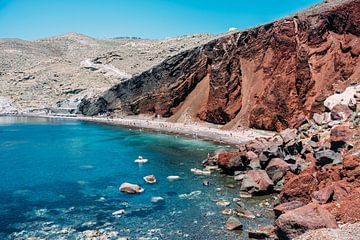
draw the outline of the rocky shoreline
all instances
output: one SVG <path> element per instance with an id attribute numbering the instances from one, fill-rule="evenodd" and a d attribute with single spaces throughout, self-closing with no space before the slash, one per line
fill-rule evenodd
<path id="1" fill-rule="evenodd" d="M 360 221 L 360 213 L 358 209 L 360 205 L 360 115 L 360 85 L 348 87 L 343 93 L 337 93 L 327 98 L 324 103 L 326 112 L 315 114 L 312 119 L 307 118 L 299 119 L 295 129 L 286 129 L 269 138 L 258 138 L 247 143 L 239 145 L 237 152 L 220 151 L 210 157 L 203 165 L 207 166 L 217 166 L 222 169 L 224 173 L 234 175 L 234 179 L 240 182 L 240 196 L 264 195 L 272 193 L 279 193 L 279 202 L 272 207 L 277 218 L 274 230 L 278 239 L 293 239 L 310 230 L 323 229 L 329 229 L 304 235 L 301 239 L 314 239 L 312 234 L 316 235 L 318 239 L 356 239 L 336 237 L 337 231 L 341 236 L 341 231 L 338 227 L 343 224 L 352 224 Z M 274 237 L 267 231 L 259 230 L 262 237 Z M 354 234 L 360 234 L 358 227 Z"/>

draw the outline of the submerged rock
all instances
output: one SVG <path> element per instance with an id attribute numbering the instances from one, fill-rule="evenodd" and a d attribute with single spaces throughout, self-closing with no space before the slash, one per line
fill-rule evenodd
<path id="1" fill-rule="evenodd" d="M 121 184 L 121 187 L 120 185 L 119 189 L 121 192 L 125 192 L 130 194 L 134 194 L 143 192 L 145 190 L 138 185 L 125 182 L 126 183 Z"/>
<path id="2" fill-rule="evenodd" d="M 211 171 L 209 170 L 203 170 L 195 168 L 193 168 L 192 167 L 191 172 L 198 175 L 211 175 Z"/>
<path id="3" fill-rule="evenodd" d="M 180 178 L 180 176 L 173 176 L 171 175 L 166 178 L 171 181 L 172 180 L 179 180 Z"/>
<path id="4" fill-rule="evenodd" d="M 116 215 L 120 215 L 125 214 L 125 210 L 124 209 L 120 209 L 120 210 L 114 212 L 111 214 L 115 216 Z"/>

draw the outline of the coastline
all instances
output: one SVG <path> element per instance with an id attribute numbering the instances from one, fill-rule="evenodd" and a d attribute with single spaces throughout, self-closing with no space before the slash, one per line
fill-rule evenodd
<path id="1" fill-rule="evenodd" d="M 274 132 L 252 129 L 230 130 L 222 130 L 218 125 L 203 123 L 179 123 L 167 122 L 166 119 L 153 119 L 148 117 L 134 116 L 128 116 L 119 118 L 99 117 L 73 116 L 40 115 L 34 114 L 16 114 L 14 115 L 6 115 L 4 116 L 25 117 L 35 117 L 59 119 L 70 120 L 75 120 L 119 126 L 128 128 L 160 133 L 180 135 L 190 137 L 211 141 L 223 144 L 227 144 L 235 146 L 249 141 L 259 137 L 270 137 L 274 135 Z"/>

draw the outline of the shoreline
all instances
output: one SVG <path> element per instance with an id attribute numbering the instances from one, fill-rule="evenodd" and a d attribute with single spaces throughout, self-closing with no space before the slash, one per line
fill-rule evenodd
<path id="1" fill-rule="evenodd" d="M 233 131 L 219 129 L 222 126 L 204 123 L 177 123 L 167 122 L 166 119 L 154 119 L 136 116 L 128 116 L 119 118 L 99 117 L 73 116 L 38 115 L 36 114 L 15 114 L 13 115 L 5 115 L 3 116 L 24 117 L 35 117 L 70 120 L 75 120 L 112 125 L 153 132 L 168 134 L 172 134 L 201 139 L 218 143 L 231 145 L 235 146 L 249 141 L 259 137 L 270 137 L 274 135 L 274 132 L 252 129 L 231 130 Z"/>

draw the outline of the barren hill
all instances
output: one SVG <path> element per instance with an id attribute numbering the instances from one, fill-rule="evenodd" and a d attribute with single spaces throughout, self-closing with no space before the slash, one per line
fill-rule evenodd
<path id="1" fill-rule="evenodd" d="M 0 39 L 0 112 L 43 112 L 47 109 L 58 106 L 64 108 L 76 108 L 76 104 L 85 96 L 90 97 L 103 92 L 118 83 L 155 66 L 167 58 L 180 52 L 198 46 L 216 37 L 212 35 L 202 34 L 157 40 L 151 40 L 132 38 L 96 39 L 76 33 L 70 33 L 65 35 L 30 41 L 26 41 L 18 39 Z"/>

